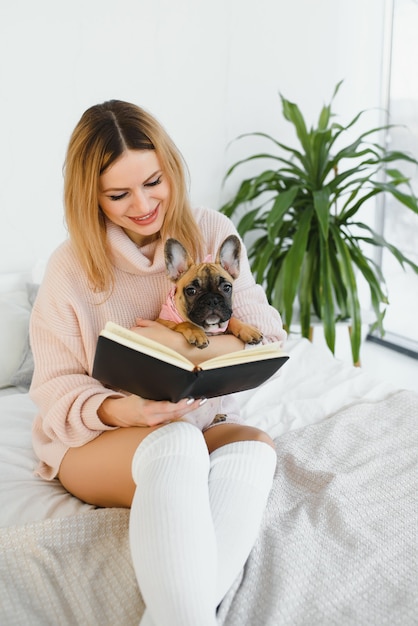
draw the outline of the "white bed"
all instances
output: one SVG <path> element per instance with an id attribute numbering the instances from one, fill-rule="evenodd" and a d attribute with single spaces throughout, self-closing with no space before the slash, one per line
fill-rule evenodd
<path id="1" fill-rule="evenodd" d="M 279 376 L 254 391 L 238 395 L 246 420 L 265 429 L 276 439 L 278 455 L 276 477 L 257 542 L 246 565 L 219 608 L 219 623 L 228 626 L 380 625 L 385 624 L 405 626 L 418 623 L 418 393 L 395 389 L 332 357 L 326 349 L 305 340 L 290 340 L 287 347 L 291 357 Z M 32 474 L 36 462 L 31 446 L 31 424 L 36 410 L 25 389 L 31 367 L 27 341 L 27 328 L 33 291 L 31 276 L 12 276 L 0 279 L 0 387 L 0 624 L 5 626 L 86 625 L 132 626 L 138 624 L 144 606 L 132 570 L 128 545 L 128 511 L 120 509 L 96 510 L 66 493 L 57 481 L 46 483 Z"/>

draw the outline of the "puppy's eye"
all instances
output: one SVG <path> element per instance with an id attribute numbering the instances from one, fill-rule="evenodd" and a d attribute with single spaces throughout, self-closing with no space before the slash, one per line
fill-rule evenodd
<path id="1" fill-rule="evenodd" d="M 231 293 L 232 289 L 232 285 L 229 283 L 224 283 L 222 286 L 222 291 L 226 294 L 227 294 Z"/>
<path id="2" fill-rule="evenodd" d="M 197 291 L 195 287 L 190 286 L 185 288 L 185 292 L 187 296 L 192 296 L 196 295 Z"/>

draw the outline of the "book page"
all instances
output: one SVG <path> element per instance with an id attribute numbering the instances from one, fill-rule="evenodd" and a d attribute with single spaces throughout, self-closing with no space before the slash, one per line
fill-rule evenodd
<path id="1" fill-rule="evenodd" d="M 132 349 L 179 367 L 186 370 L 193 371 L 196 367 L 191 361 L 176 351 L 164 345 L 149 338 L 140 335 L 113 322 L 107 322 L 105 328 L 100 334 L 105 337 Z M 196 368 L 206 370 L 230 366 L 241 363 L 247 363 L 285 356 L 278 342 L 257 345 L 247 350 L 245 349 L 222 355 L 201 362 Z"/>
<path id="2" fill-rule="evenodd" d="M 283 356 L 287 356 L 281 349 L 279 342 L 273 342 L 273 343 L 257 345 L 247 350 L 242 350 L 219 356 L 210 359 L 202 362 L 199 365 L 200 368 L 206 370 L 235 365 L 241 363 L 250 363 Z"/>
<path id="3" fill-rule="evenodd" d="M 130 348 L 187 370 L 193 371 L 195 367 L 193 363 L 185 357 L 176 351 L 164 345 L 149 338 L 140 335 L 113 322 L 107 322 L 105 328 L 100 335 L 117 342 Z"/>

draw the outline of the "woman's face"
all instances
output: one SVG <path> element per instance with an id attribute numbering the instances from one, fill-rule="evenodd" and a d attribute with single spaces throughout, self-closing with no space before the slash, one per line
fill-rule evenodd
<path id="1" fill-rule="evenodd" d="M 146 240 L 159 232 L 163 224 L 170 195 L 169 183 L 165 178 L 154 150 L 127 150 L 101 175 L 99 185 L 99 204 L 104 214 L 115 224 L 121 226 L 132 241 L 139 245 L 144 244 Z"/>

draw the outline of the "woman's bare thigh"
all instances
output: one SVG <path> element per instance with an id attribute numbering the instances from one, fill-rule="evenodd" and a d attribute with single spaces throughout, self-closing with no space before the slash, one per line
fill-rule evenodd
<path id="1" fill-rule="evenodd" d="M 131 467 L 133 455 L 142 441 L 159 426 L 154 428 L 128 427 L 104 432 L 95 439 L 80 447 L 69 448 L 62 461 L 58 477 L 60 481 L 69 492 L 88 503 L 103 507 L 130 507 L 136 486 L 132 478 Z M 274 443 L 265 432 L 257 428 L 245 425 L 233 424 L 225 424 L 209 428 L 203 435 L 206 441 L 209 453 L 222 446 L 236 441 L 253 440 L 264 442 L 274 447 Z"/>
<path id="2" fill-rule="evenodd" d="M 73 447 L 68 450 L 61 463 L 58 478 L 65 488 L 80 499 L 88 503 L 103 507 L 130 507 L 135 489 L 135 484 L 132 477 L 131 468 L 133 455 L 141 442 L 158 427 L 127 427 L 104 432 L 95 439 L 80 447 Z"/>

